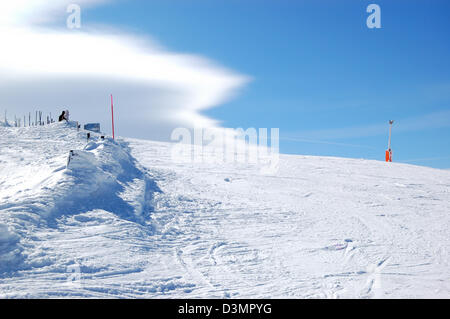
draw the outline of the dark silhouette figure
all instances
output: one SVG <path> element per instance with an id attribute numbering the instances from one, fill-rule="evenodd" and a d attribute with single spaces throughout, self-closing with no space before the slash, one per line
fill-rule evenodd
<path id="1" fill-rule="evenodd" d="M 64 110 L 61 115 L 59 117 L 59 122 L 63 121 L 64 120 L 68 121 L 67 120 L 67 119 L 65 115 L 66 113 Z"/>

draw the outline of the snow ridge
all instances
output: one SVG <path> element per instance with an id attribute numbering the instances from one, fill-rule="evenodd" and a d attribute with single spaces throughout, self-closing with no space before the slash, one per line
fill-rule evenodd
<path id="1" fill-rule="evenodd" d="M 1 128 L 0 134 L 5 138 L 2 144 L 0 183 L 0 273 L 33 268 L 49 264 L 36 262 L 40 258 L 33 258 L 22 253 L 35 244 L 33 240 L 36 230 L 48 227 L 57 228 L 58 220 L 82 213 L 93 211 L 102 210 L 115 214 L 122 219 L 143 224 L 153 209 L 152 204 L 153 193 L 160 191 L 147 170 L 140 166 L 130 153 L 126 141 L 115 141 L 109 138 L 101 139 L 99 134 L 92 133 L 88 142 L 85 131 L 78 132 L 74 123 L 56 123 L 47 127 L 17 128 Z M 69 163 L 68 158 L 70 150 L 73 155 Z M 21 170 L 17 166 L 17 162 L 24 166 Z"/>
<path id="2" fill-rule="evenodd" d="M 62 214 L 74 214 L 97 209 L 102 209 L 116 214 L 124 218 L 142 223 L 153 209 L 151 205 L 152 200 L 150 196 L 153 191 L 159 191 L 155 182 L 149 178 L 147 173 L 131 155 L 125 142 L 116 142 L 109 138 L 102 140 L 94 137 L 81 151 L 75 150 L 67 167 L 58 185 L 60 195 L 54 206 L 49 210 L 49 215 Z"/>

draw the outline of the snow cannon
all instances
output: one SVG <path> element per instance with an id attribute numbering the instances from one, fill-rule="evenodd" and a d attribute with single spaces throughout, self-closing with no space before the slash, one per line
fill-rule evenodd
<path id="1" fill-rule="evenodd" d="M 388 148 L 385 153 L 385 158 L 386 162 L 392 162 L 392 155 L 391 144 L 392 126 L 394 122 L 395 121 L 391 120 L 389 122 L 389 133 Z"/>
<path id="2" fill-rule="evenodd" d="M 386 162 L 392 162 L 392 150 L 388 149 L 387 151 L 386 149 L 385 156 Z"/>

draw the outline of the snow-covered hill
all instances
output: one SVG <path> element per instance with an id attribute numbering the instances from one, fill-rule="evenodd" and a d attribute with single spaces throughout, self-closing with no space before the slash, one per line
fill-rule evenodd
<path id="1" fill-rule="evenodd" d="M 101 140 L 95 133 L 88 143 L 84 131 L 79 132 L 69 124 L 56 123 L 46 127 L 14 128 L 0 127 L 0 297 L 115 297 L 136 298 L 208 297 L 255 298 L 264 297 L 305 298 L 348 297 L 353 298 L 450 297 L 450 215 L 450 171 L 401 164 L 351 159 L 280 155 L 280 171 L 274 175 L 261 175 L 257 166 L 246 164 L 175 163 L 171 161 L 171 144 L 131 139 Z M 70 149 L 74 154 L 66 168 Z"/>

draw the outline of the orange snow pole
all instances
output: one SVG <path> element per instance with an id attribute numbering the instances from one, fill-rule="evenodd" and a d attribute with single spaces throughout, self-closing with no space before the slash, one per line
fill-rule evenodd
<path id="1" fill-rule="evenodd" d="M 113 139 L 115 139 L 114 124 L 114 118 L 113 103 L 113 96 L 111 93 L 111 107 L 112 123 L 112 133 Z"/>

